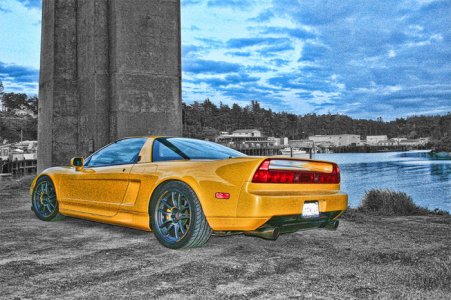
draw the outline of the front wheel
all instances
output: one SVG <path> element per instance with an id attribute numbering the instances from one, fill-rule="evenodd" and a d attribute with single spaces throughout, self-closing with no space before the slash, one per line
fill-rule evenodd
<path id="1" fill-rule="evenodd" d="M 38 218 L 44 221 L 50 221 L 56 217 L 59 213 L 58 200 L 57 202 L 56 191 L 54 185 L 51 179 L 47 176 L 41 176 L 37 181 L 32 194 L 32 207 L 35 214 Z"/>
<path id="2" fill-rule="evenodd" d="M 151 227 L 156 237 L 161 244 L 172 249 L 200 247 L 206 243 L 212 234 L 212 231 L 206 219 L 199 201 L 194 191 L 185 183 L 178 181 L 171 181 L 157 188 L 151 200 L 149 207 Z"/>

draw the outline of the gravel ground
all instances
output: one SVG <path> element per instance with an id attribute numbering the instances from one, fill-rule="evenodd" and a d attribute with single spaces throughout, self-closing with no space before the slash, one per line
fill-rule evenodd
<path id="1" fill-rule="evenodd" d="M 239 235 L 227 237 L 212 237 L 206 246 L 202 248 L 178 251 L 166 249 L 160 245 L 151 233 L 81 220 L 67 217 L 61 220 L 47 223 L 38 220 L 30 209 L 29 198 L 25 189 L 0 190 L 0 298 L 10 299 L 15 298 L 168 298 L 284 298 L 412 298 L 451 299 L 451 224 L 449 216 L 397 217 L 390 218 L 368 217 L 357 218 L 353 221 L 344 220 L 337 231 L 316 230 L 306 231 L 281 236 L 277 241 L 270 241 Z"/>

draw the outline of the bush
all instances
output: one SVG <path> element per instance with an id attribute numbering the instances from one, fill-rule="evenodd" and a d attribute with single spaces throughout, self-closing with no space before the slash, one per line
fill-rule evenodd
<path id="1" fill-rule="evenodd" d="M 430 213 L 435 213 L 415 204 L 410 196 L 402 192 L 398 192 L 387 189 L 374 189 L 366 192 L 362 199 L 362 202 L 357 209 L 358 212 L 387 216 L 398 216 L 421 215 L 426 215 Z"/>
<path id="2" fill-rule="evenodd" d="M 362 199 L 361 205 L 358 209 L 359 212 L 391 216 L 396 215 L 400 216 L 415 215 L 425 215 L 429 213 L 427 209 L 420 207 L 415 204 L 410 196 L 403 192 L 398 192 L 387 189 L 374 189 L 366 192 Z"/>
<path id="3" fill-rule="evenodd" d="M 450 216 L 449 212 L 438 209 L 430 210 L 416 205 L 410 196 L 403 192 L 398 192 L 387 189 L 374 189 L 366 192 L 362 199 L 360 206 L 357 208 L 348 207 L 343 217 L 345 219 L 356 222 L 366 222 L 366 215 L 389 216 L 398 216 L 421 215 L 437 215 Z"/>

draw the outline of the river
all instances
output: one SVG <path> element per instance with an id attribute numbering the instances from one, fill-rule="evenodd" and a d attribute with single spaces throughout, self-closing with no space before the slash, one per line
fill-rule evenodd
<path id="1" fill-rule="evenodd" d="M 349 205 L 356 208 L 360 203 L 362 197 L 366 191 L 375 188 L 387 188 L 404 192 L 411 196 L 417 205 L 430 209 L 439 209 L 451 212 L 451 160 L 432 160 L 426 151 L 410 151 L 406 152 L 359 153 L 316 154 L 314 159 L 333 161 L 339 164 L 341 172 L 341 189 L 349 195 Z"/>

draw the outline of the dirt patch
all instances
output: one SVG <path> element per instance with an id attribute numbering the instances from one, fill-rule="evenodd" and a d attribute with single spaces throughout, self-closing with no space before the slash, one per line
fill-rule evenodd
<path id="1" fill-rule="evenodd" d="M 283 235 L 276 241 L 267 241 L 247 236 L 212 237 L 204 248 L 179 251 L 170 250 L 161 246 L 150 233 L 66 217 L 60 221 L 46 223 L 38 220 L 31 211 L 29 198 L 24 188 L 0 190 L 0 282 L 1 298 L 133 298 L 140 299 L 146 297 L 187 298 L 232 298 L 236 299 L 257 298 L 415 298 L 450 299 L 451 261 L 450 231 L 451 227 L 451 216 L 375 217 L 356 217 L 357 222 L 344 219 L 337 231 L 313 230 Z"/>

